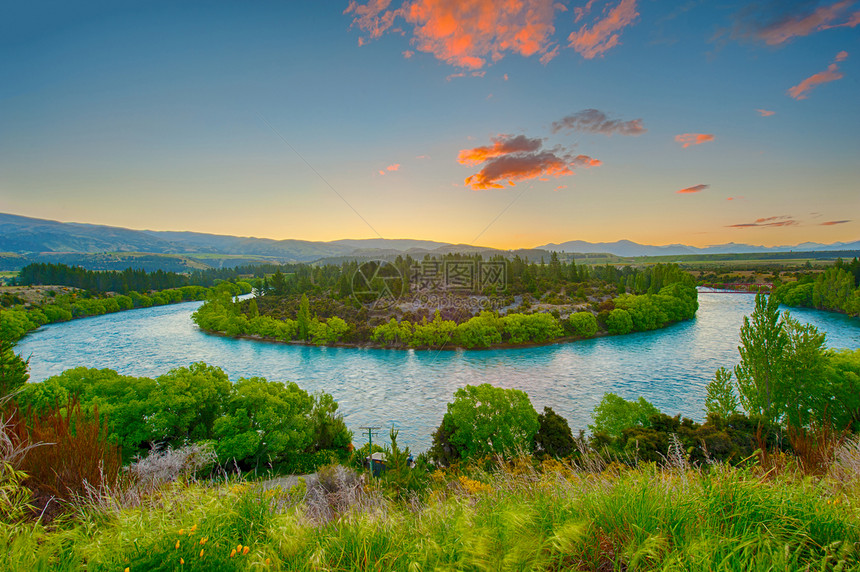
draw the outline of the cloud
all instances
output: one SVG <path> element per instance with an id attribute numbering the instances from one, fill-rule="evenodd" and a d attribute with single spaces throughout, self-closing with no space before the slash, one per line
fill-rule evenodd
<path id="1" fill-rule="evenodd" d="M 583 131 L 594 133 L 600 133 L 608 136 L 617 133 L 623 135 L 639 135 L 647 131 L 642 124 L 642 119 L 637 119 L 626 121 L 615 119 L 610 120 L 605 113 L 595 109 L 585 109 L 552 123 L 552 132 L 556 133 L 564 129 Z"/>
<path id="2" fill-rule="evenodd" d="M 553 24 L 556 11 L 565 11 L 564 6 L 552 0 L 513 0 L 502 2 L 494 0 L 406 0 L 397 9 L 389 9 L 390 0 L 371 0 L 364 4 L 352 0 L 344 13 L 354 15 L 352 24 L 374 40 L 393 27 L 395 18 L 402 18 L 411 28 L 411 43 L 417 51 L 429 53 L 448 64 L 467 69 L 480 69 L 489 62 L 500 61 L 508 52 L 528 57 L 537 54 L 548 54 L 552 34 L 556 31 Z"/>
<path id="3" fill-rule="evenodd" d="M 819 224 L 819 225 L 824 226 L 829 226 L 848 223 L 852 222 L 852 220 L 838 220 L 834 221 L 828 221 L 820 223 Z"/>
<path id="4" fill-rule="evenodd" d="M 475 165 L 481 163 L 490 159 L 510 154 L 532 152 L 538 151 L 542 146 L 542 141 L 538 138 L 529 138 L 523 135 L 513 136 L 503 134 L 491 139 L 493 146 L 483 146 L 470 149 L 461 150 L 458 155 L 458 162 L 465 165 Z"/>
<path id="5" fill-rule="evenodd" d="M 504 183 L 513 186 L 516 182 L 533 179 L 545 180 L 573 174 L 575 168 L 588 168 L 601 165 L 601 161 L 582 154 L 575 156 L 562 148 L 548 150 L 542 149 L 542 140 L 537 138 L 529 138 L 523 135 L 516 136 L 500 135 L 492 140 L 493 145 L 461 150 L 457 158 L 461 164 L 470 165 L 484 163 L 479 172 L 466 178 L 465 184 L 475 190 L 498 188 L 504 188 Z"/>
<path id="6" fill-rule="evenodd" d="M 675 141 L 681 143 L 682 143 L 683 149 L 693 145 L 699 145 L 706 142 L 713 141 L 715 138 L 713 134 L 690 133 L 675 135 Z"/>
<path id="7" fill-rule="evenodd" d="M 414 54 L 414 51 L 410 50 L 406 50 L 402 52 L 402 55 L 407 59 L 411 58 Z"/>
<path id="8" fill-rule="evenodd" d="M 752 223 L 744 223 L 728 225 L 729 228 L 769 227 L 775 227 L 794 226 L 799 223 L 790 216 L 782 215 L 784 216 L 775 216 L 756 219 L 756 221 Z"/>
<path id="9" fill-rule="evenodd" d="M 694 186 L 685 188 L 680 190 L 676 191 L 677 194 L 688 194 L 697 193 L 705 190 L 709 188 L 709 184 L 699 184 Z"/>
<path id="10" fill-rule="evenodd" d="M 619 43 L 619 32 L 630 25 L 639 15 L 636 9 L 637 0 L 621 0 L 616 6 L 610 9 L 606 6 L 603 11 L 603 17 L 595 20 L 590 28 L 586 23 L 578 30 L 571 33 L 568 37 L 569 46 L 579 53 L 586 59 L 591 59 L 604 53 Z M 577 23 L 589 12 L 593 2 L 589 2 L 583 11 L 575 11 Z"/>
<path id="11" fill-rule="evenodd" d="M 387 172 L 391 172 L 398 171 L 401 165 L 399 163 L 395 163 L 388 166 L 383 170 L 383 169 L 378 170 L 379 175 L 384 176 Z"/>
<path id="12" fill-rule="evenodd" d="M 727 197 L 726 201 L 741 200 L 745 197 L 739 196 L 735 197 Z"/>
<path id="13" fill-rule="evenodd" d="M 856 0 L 841 0 L 821 5 L 817 2 L 780 0 L 779 2 L 766 1 L 750 2 L 736 17 L 732 36 L 750 38 L 764 42 L 768 45 L 779 46 L 798 37 L 804 37 L 823 30 L 842 27 L 856 27 L 860 22 L 860 10 L 849 14 L 851 7 L 856 4 Z"/>
<path id="14" fill-rule="evenodd" d="M 544 53 L 539 59 L 541 64 L 546 65 L 553 59 L 558 55 L 560 49 L 560 45 L 555 45 L 552 49 Z"/>
<path id="15" fill-rule="evenodd" d="M 760 109 L 756 109 L 757 112 L 763 117 L 768 117 L 773 115 L 777 112 L 768 110 Z"/>
<path id="16" fill-rule="evenodd" d="M 788 93 L 791 97 L 797 100 L 807 99 L 809 94 L 816 86 L 843 78 L 844 76 L 839 70 L 836 62 L 844 61 L 848 55 L 846 51 L 842 51 L 837 54 L 834 63 L 831 63 L 825 71 L 819 72 L 805 79 L 797 85 L 789 88 Z"/>
<path id="17" fill-rule="evenodd" d="M 563 184 L 562 185 L 558 185 L 555 190 L 557 191 L 562 190 L 568 188 L 568 186 Z"/>

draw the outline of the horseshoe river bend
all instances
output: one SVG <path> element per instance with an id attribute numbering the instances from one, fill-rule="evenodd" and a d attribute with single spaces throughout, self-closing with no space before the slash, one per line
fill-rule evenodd
<path id="1" fill-rule="evenodd" d="M 232 380 L 255 376 L 282 381 L 293 381 L 309 392 L 322 390 L 334 395 L 357 444 L 364 443 L 359 426 L 382 426 L 381 436 L 386 436 L 391 425 L 401 430 L 399 442 L 415 451 L 427 450 L 454 391 L 463 385 L 485 383 L 526 391 L 539 412 L 547 405 L 569 420 L 572 430 L 587 429 L 591 411 L 607 391 L 631 400 L 643 396 L 665 413 L 703 419 L 704 388 L 719 366 L 732 367 L 738 362 L 738 332 L 744 317 L 753 310 L 753 295 L 741 294 L 700 293 L 697 318 L 656 331 L 530 348 L 466 351 L 397 350 L 309 347 L 212 336 L 201 332 L 190 318 L 200 301 L 134 310 L 44 326 L 19 341 L 17 351 L 30 359 L 31 381 L 39 381 L 73 367 L 111 368 L 125 375 L 155 377 L 172 369 L 200 361 L 221 367 Z M 791 315 L 826 332 L 828 348 L 860 348 L 860 320 L 839 314 L 792 308 Z"/>

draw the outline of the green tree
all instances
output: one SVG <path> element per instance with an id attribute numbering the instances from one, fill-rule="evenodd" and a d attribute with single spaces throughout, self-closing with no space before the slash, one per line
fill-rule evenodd
<path id="1" fill-rule="evenodd" d="M 575 447 L 575 442 L 569 425 L 566 419 L 554 412 L 552 408 L 546 406 L 543 413 L 538 415 L 539 429 L 535 436 L 535 451 L 557 458 L 566 457 L 572 453 Z"/>
<path id="2" fill-rule="evenodd" d="M 467 458 L 478 458 L 483 456 L 497 454 L 505 456 L 511 456 L 519 451 L 530 452 L 533 446 L 534 437 L 539 428 L 538 415 L 525 392 L 519 390 L 498 388 L 486 383 L 476 386 L 468 385 L 454 392 L 454 400 L 448 404 L 447 411 L 442 422 L 442 433 L 451 435 L 446 439 L 457 452 L 452 457 Z"/>
<path id="3" fill-rule="evenodd" d="M 734 385 L 731 372 L 722 366 L 715 373 L 714 378 L 710 381 L 706 387 L 705 409 L 707 414 L 716 414 L 725 419 L 731 415 L 737 413 L 739 408 L 739 403 L 734 390 Z"/>
<path id="4" fill-rule="evenodd" d="M 610 311 L 606 320 L 607 328 L 609 333 L 615 335 L 621 335 L 629 333 L 633 330 L 633 322 L 630 314 L 626 309 L 617 308 Z"/>
<path id="5" fill-rule="evenodd" d="M 347 428 L 342 415 L 337 413 L 338 404 L 330 394 L 323 392 L 313 394 L 313 406 L 310 414 L 311 440 L 310 446 L 314 451 L 336 449 L 346 449 L 352 442 L 353 433 Z"/>
<path id="6" fill-rule="evenodd" d="M 242 378 L 235 385 L 231 396 L 226 405 L 224 414 L 215 420 L 213 426 L 213 436 L 217 439 L 216 451 L 221 461 L 235 460 L 249 467 L 280 460 L 289 452 L 303 451 L 311 444 L 312 438 L 309 418 L 313 403 L 311 397 L 294 383 L 282 383 L 255 377 L 247 379 Z"/>
<path id="7" fill-rule="evenodd" d="M 157 386 L 150 400 L 151 414 L 148 419 L 152 432 L 172 446 L 182 445 L 192 441 L 212 438 L 215 420 L 223 414 L 228 399 L 231 395 L 232 385 L 226 375 L 220 368 L 200 362 L 187 367 L 177 368 L 155 379 Z"/>
<path id="8" fill-rule="evenodd" d="M 622 435 L 623 430 L 633 427 L 650 427 L 650 417 L 661 413 L 656 407 L 641 396 L 635 401 L 628 401 L 613 393 L 606 393 L 601 401 L 592 412 L 593 425 L 588 426 L 594 434 L 602 433 L 617 439 Z"/>
<path id="9" fill-rule="evenodd" d="M 572 314 L 569 318 L 569 323 L 575 335 L 586 338 L 594 337 L 598 330 L 598 324 L 594 315 L 590 312 L 579 312 Z"/>
<path id="10" fill-rule="evenodd" d="M 15 391 L 26 383 L 29 378 L 28 368 L 29 358 L 25 360 L 18 354 L 14 352 L 15 344 L 11 341 L 4 338 L 0 337 L 0 398 Z"/>
<path id="11" fill-rule="evenodd" d="M 777 297 L 766 297 L 761 291 L 755 297 L 755 309 L 749 317 L 745 316 L 740 332 L 740 340 L 741 344 L 738 348 L 741 360 L 734 370 L 741 405 L 749 414 L 762 417 L 769 422 L 775 422 L 780 414 L 780 409 L 775 402 L 777 386 L 783 374 L 784 355 L 790 341 L 780 320 Z"/>
<path id="12" fill-rule="evenodd" d="M 311 318 L 309 305 L 309 301 L 306 294 L 302 294 L 302 295 L 297 316 L 297 335 L 299 340 L 308 340 L 309 338 L 311 325 Z"/>

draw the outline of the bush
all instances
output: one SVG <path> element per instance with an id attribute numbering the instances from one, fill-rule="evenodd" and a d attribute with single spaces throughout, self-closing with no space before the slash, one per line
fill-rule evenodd
<path id="1" fill-rule="evenodd" d="M 593 337 L 598 332 L 598 325 L 597 320 L 591 312 L 578 312 L 569 316 L 569 322 L 574 334 L 580 337 L 587 338 Z"/>

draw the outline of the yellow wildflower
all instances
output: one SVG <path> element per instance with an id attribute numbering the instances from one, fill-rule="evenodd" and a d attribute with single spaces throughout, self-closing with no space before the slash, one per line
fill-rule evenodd
<path id="1" fill-rule="evenodd" d="M 184 565 L 184 562 L 185 564 L 184 558 L 180 558 L 180 564 L 183 565 Z"/>
<path id="2" fill-rule="evenodd" d="M 247 555 L 249 551 L 249 547 L 248 546 L 244 546 L 242 553 L 243 555 Z"/>
<path id="3" fill-rule="evenodd" d="M 175 545 L 175 549 L 178 550 L 180 546 L 180 542 L 181 541 L 177 540 Z"/>
<path id="4" fill-rule="evenodd" d="M 197 528 L 197 524 L 195 524 L 191 527 L 190 532 L 195 532 Z"/>
<path id="5" fill-rule="evenodd" d="M 179 535 L 183 535 L 184 533 L 184 529 L 180 529 L 178 532 Z"/>
<path id="6" fill-rule="evenodd" d="M 265 563 L 267 566 L 271 564 L 271 560 L 270 558 L 266 558 Z"/>
<path id="7" fill-rule="evenodd" d="M 238 544 L 236 548 L 237 552 L 241 552 L 243 546 L 240 544 Z"/>
<path id="8" fill-rule="evenodd" d="M 236 557 L 235 556 L 237 551 L 235 550 L 237 549 L 233 549 L 230 554 L 230 558 Z"/>
<path id="9" fill-rule="evenodd" d="M 204 544 L 208 541 L 208 537 L 204 537 L 200 540 L 199 544 L 202 545 L 206 545 Z"/>
<path id="10" fill-rule="evenodd" d="M 201 549 L 200 554 L 199 552 L 199 557 L 201 557 L 202 558 L 204 553 L 204 549 Z"/>
<path id="11" fill-rule="evenodd" d="M 124 572 L 129 572 L 130 570 L 129 566 L 128 568 L 127 566 L 124 570 Z"/>

